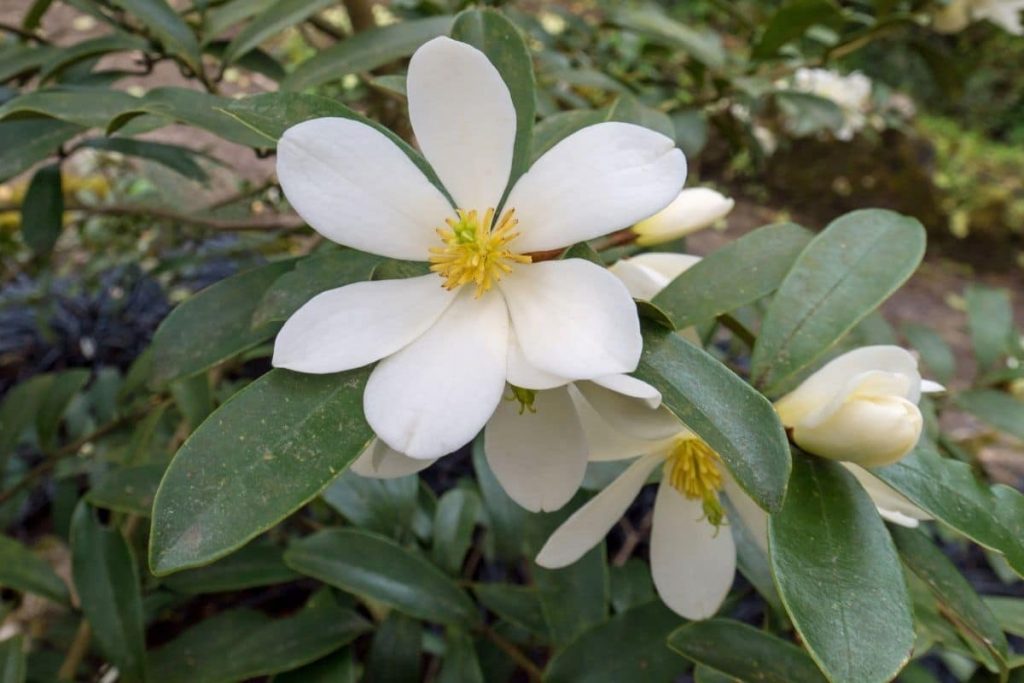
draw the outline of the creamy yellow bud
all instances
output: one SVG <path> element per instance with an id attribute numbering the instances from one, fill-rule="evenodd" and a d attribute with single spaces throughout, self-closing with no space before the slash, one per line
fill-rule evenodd
<path id="1" fill-rule="evenodd" d="M 675 240 L 710 226 L 728 214 L 734 206 L 734 201 L 713 190 L 706 188 L 683 189 L 674 201 L 655 215 L 634 225 L 632 229 L 637 235 L 637 243 L 644 246 L 650 246 Z"/>

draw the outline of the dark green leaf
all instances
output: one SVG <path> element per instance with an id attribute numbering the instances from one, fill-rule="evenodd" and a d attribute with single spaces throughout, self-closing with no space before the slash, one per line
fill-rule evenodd
<path id="1" fill-rule="evenodd" d="M 418 683 L 422 680 L 420 671 L 421 648 L 423 636 L 423 627 L 420 622 L 396 611 L 389 613 L 374 634 L 367 664 L 366 681 L 370 683 Z"/>
<path id="2" fill-rule="evenodd" d="M 704 258 L 675 279 L 651 301 L 671 317 L 677 329 L 704 322 L 758 300 L 776 290 L 813 235 L 802 227 L 790 222 L 763 227 L 747 234 Z"/>
<path id="3" fill-rule="evenodd" d="M 201 73 L 202 66 L 198 42 L 190 27 L 165 0 L 112 0 L 115 4 L 136 17 L 151 34 L 170 52 L 179 56 L 194 73 Z"/>
<path id="4" fill-rule="evenodd" d="M 607 120 L 607 112 L 595 110 L 575 110 L 557 113 L 542 120 L 534 127 L 533 144 L 533 157 L 534 161 L 542 156 L 559 142 L 574 133 L 588 126 L 597 124 Z"/>
<path id="5" fill-rule="evenodd" d="M 671 48 L 679 48 L 709 68 L 718 69 L 724 66 L 726 61 L 726 54 L 718 36 L 699 32 L 673 19 L 661 12 L 649 7 L 641 9 L 622 9 L 613 14 L 612 21 L 622 27 L 646 35 Z"/>
<path id="6" fill-rule="evenodd" d="M 359 675 L 359 668 L 350 648 L 343 649 L 305 666 L 277 675 L 272 679 L 273 683 L 358 683 L 361 679 Z"/>
<path id="7" fill-rule="evenodd" d="M 887 210 L 868 209 L 852 212 L 832 222 L 800 255 L 779 288 L 766 313 L 751 362 L 753 382 L 769 394 L 780 393 L 795 375 L 811 364 L 901 285 L 915 270 L 924 253 L 925 231 L 918 221 Z"/>
<path id="8" fill-rule="evenodd" d="M 0 83 L 21 76 L 27 76 L 36 71 L 52 57 L 61 48 L 40 46 L 28 44 L 13 44 L 7 43 L 0 51 Z"/>
<path id="9" fill-rule="evenodd" d="M 713 619 L 690 623 L 672 632 L 668 639 L 668 647 L 698 664 L 706 666 L 741 683 L 825 683 L 825 679 L 810 657 L 798 647 L 771 634 L 743 623 L 725 619 Z"/>
<path id="10" fill-rule="evenodd" d="M 686 670 L 685 664 L 666 647 L 665 640 L 683 619 L 656 601 L 622 613 L 587 631 L 554 657 L 549 664 L 545 680 L 551 683 L 617 683 L 623 681 L 674 681 Z"/>
<path id="11" fill-rule="evenodd" d="M 0 586 L 17 591 L 36 594 L 62 604 L 70 604 L 70 597 L 68 589 L 63 580 L 57 576 L 49 564 L 15 540 L 4 536 L 0 536 Z"/>
<path id="12" fill-rule="evenodd" d="M 999 596 L 983 596 L 984 603 L 994 616 L 1003 631 L 1019 637 L 1024 637 L 1024 599 L 1020 598 Z"/>
<path id="13" fill-rule="evenodd" d="M 794 458 L 792 478 L 783 508 L 769 519 L 769 544 L 773 572 L 781 598 L 797 630 L 817 664 L 833 683 L 869 683 L 890 681 L 909 659 L 914 640 L 910 598 L 897 552 L 874 504 L 854 477 L 838 463 L 801 455 Z"/>
<path id="14" fill-rule="evenodd" d="M 120 32 L 89 39 L 55 50 L 49 60 L 43 64 L 39 77 L 39 82 L 45 82 L 51 78 L 59 75 L 65 70 L 83 61 L 111 53 L 141 50 L 147 50 L 147 41 L 142 37 L 126 33 Z"/>
<path id="15" fill-rule="evenodd" d="M 479 618 L 475 606 L 465 593 L 448 577 L 422 557 L 407 550 L 387 538 L 354 529 L 334 529 L 322 531 L 293 543 L 284 556 L 286 563 L 295 570 L 368 599 L 384 603 L 410 616 L 438 623 L 472 626 Z"/>
<path id="16" fill-rule="evenodd" d="M 782 46 L 800 37 L 812 26 L 816 24 L 830 23 L 834 20 L 842 18 L 839 10 L 830 0 L 789 0 L 776 10 L 768 21 L 759 41 L 753 48 L 751 56 L 755 59 L 763 59 L 774 56 Z"/>
<path id="17" fill-rule="evenodd" d="M 368 72 L 408 56 L 424 43 L 448 32 L 452 24 L 452 17 L 443 16 L 411 20 L 358 33 L 317 54 L 297 67 L 280 85 L 283 90 L 302 90 L 338 80 L 349 74 Z"/>
<path id="18" fill-rule="evenodd" d="M 130 138 L 118 137 L 96 138 L 82 142 L 84 147 L 120 153 L 127 156 L 132 156 L 152 161 L 172 170 L 189 179 L 201 182 L 207 180 L 207 174 L 195 159 L 196 153 L 186 148 L 180 146 Z"/>
<path id="19" fill-rule="evenodd" d="M 22 29 L 26 31 L 35 31 L 39 26 L 43 17 L 46 13 L 52 4 L 54 0 L 34 0 L 22 18 Z"/>
<path id="20" fill-rule="evenodd" d="M 1020 439 L 1024 439 L 1024 402 L 1007 393 L 995 390 L 983 389 L 978 389 L 957 394 L 955 398 L 957 405 L 992 426 Z"/>
<path id="21" fill-rule="evenodd" d="M 150 544 L 150 565 L 155 574 L 163 574 L 208 563 L 234 551 L 314 498 L 362 452 L 373 435 L 362 414 L 362 392 L 368 373 L 365 369 L 332 375 L 307 375 L 274 369 L 235 395 L 196 430 L 177 453 L 162 481 L 156 497 Z"/>
<path id="22" fill-rule="evenodd" d="M 630 123 L 648 128 L 656 131 L 671 139 L 675 140 L 675 127 L 672 121 L 665 113 L 645 105 L 631 95 L 627 94 L 617 98 L 607 114 L 607 120 Z"/>
<path id="23" fill-rule="evenodd" d="M 481 501 L 475 492 L 459 488 L 445 492 L 439 499 L 434 519 L 434 536 L 431 550 L 434 564 L 452 574 L 459 575 L 466 553 L 472 542 L 473 529 L 480 514 Z"/>
<path id="24" fill-rule="evenodd" d="M 180 572 L 164 579 L 163 584 L 175 591 L 191 595 L 235 591 L 284 583 L 297 579 L 301 577 L 286 566 L 283 560 L 283 550 L 270 543 L 257 541 L 212 564 L 196 569 Z"/>
<path id="25" fill-rule="evenodd" d="M 353 525 L 400 540 L 407 538 L 416 512 L 418 488 L 418 477 L 410 476 L 387 479 L 377 479 L 362 477 L 353 472 L 347 472 L 335 480 L 322 494 L 324 500 L 343 515 Z"/>
<path id="26" fill-rule="evenodd" d="M 70 403 L 73 399 L 82 389 L 89 380 L 91 371 L 83 369 L 73 369 L 57 373 L 41 401 L 36 417 L 36 424 L 42 448 L 47 451 L 52 449 L 56 445 L 59 426 Z"/>
<path id="27" fill-rule="evenodd" d="M 46 402 L 48 393 L 53 385 L 55 375 L 48 373 L 35 376 L 14 386 L 0 402 L 0 473 L 5 470 L 6 460 L 26 434 L 30 427 L 35 427 L 40 407 Z"/>
<path id="28" fill-rule="evenodd" d="M 0 683 L 25 683 L 27 670 L 23 638 L 20 634 L 0 641 Z"/>
<path id="29" fill-rule="evenodd" d="M 96 518 L 93 508 L 81 502 L 74 513 L 71 527 L 72 573 L 82 609 L 92 629 L 93 636 L 100 650 L 119 670 L 121 679 L 136 682 L 146 681 L 146 660 L 140 579 L 131 549 L 117 529 L 104 527 Z"/>
<path id="30" fill-rule="evenodd" d="M 216 37 L 226 29 L 254 16 L 270 10 L 277 0 L 231 0 L 215 7 L 205 14 L 202 31 L 206 43 Z"/>
<path id="31" fill-rule="evenodd" d="M 222 57 L 223 62 L 228 65 L 233 63 L 265 40 L 289 27 L 302 22 L 318 12 L 332 5 L 334 0 L 283 0 L 269 6 L 266 10 L 256 15 L 254 19 L 235 35 L 226 49 Z"/>
<path id="32" fill-rule="evenodd" d="M 472 638 L 464 630 L 450 627 L 446 630 L 445 651 L 440 671 L 437 678 L 438 683 L 484 683 L 485 679 L 480 667 Z"/>
<path id="33" fill-rule="evenodd" d="M 478 583 L 473 585 L 473 591 L 480 603 L 503 620 L 528 631 L 544 639 L 548 638 L 548 631 L 537 588 L 501 583 Z"/>
<path id="34" fill-rule="evenodd" d="M 696 109 L 676 111 L 670 115 L 675 131 L 674 138 L 688 159 L 692 161 L 702 152 L 708 142 L 708 124 L 706 116 L 702 110 Z"/>
<path id="35" fill-rule="evenodd" d="M 105 88 L 84 87 L 56 88 L 46 90 L 29 92 L 7 102 L 0 109 L 0 119 L 16 119 L 43 116 L 49 117 L 88 128 L 104 128 L 110 120 L 124 110 L 132 108 L 137 102 L 137 98 L 126 93 Z"/>
<path id="36" fill-rule="evenodd" d="M 620 566 L 614 565 L 610 566 L 610 592 L 611 604 L 615 612 L 623 612 L 634 607 L 651 602 L 656 596 L 650 569 L 646 563 L 638 558 L 632 557 L 624 564 Z"/>
<path id="37" fill-rule="evenodd" d="M 980 370 L 984 371 L 993 369 L 1002 358 L 1010 353 L 1015 344 L 1015 337 L 1012 302 L 1008 291 L 972 284 L 967 287 L 965 291 L 969 328 L 975 356 Z"/>
<path id="38" fill-rule="evenodd" d="M 919 352 L 924 366 L 924 371 L 928 377 L 942 383 L 949 382 L 956 373 L 956 359 L 951 348 L 937 332 L 924 325 L 909 323 L 902 327 L 902 332 L 913 348 Z"/>
<path id="39" fill-rule="evenodd" d="M 18 174 L 56 152 L 62 144 L 83 130 L 80 126 L 46 118 L 20 120 L 0 122 L 0 183 Z"/>
<path id="40" fill-rule="evenodd" d="M 604 542 L 595 547 L 573 564 L 561 569 L 553 570 L 535 566 L 531 569 L 540 600 L 542 611 L 554 644 L 562 648 L 590 629 L 606 621 L 608 616 L 609 582 Z"/>
<path id="41" fill-rule="evenodd" d="M 54 164 L 41 168 L 34 174 L 26 192 L 22 206 L 21 226 L 24 242 L 36 253 L 42 255 L 50 253 L 60 235 L 63 225 L 63 215 L 64 205 L 60 164 Z"/>
<path id="42" fill-rule="evenodd" d="M 764 510 L 775 511 L 781 506 L 790 472 L 789 446 L 784 430 L 770 402 L 727 368 L 705 352 L 673 333 L 648 326 L 644 333 L 644 347 L 637 377 L 653 385 L 661 392 L 665 406 L 721 456 L 736 481 Z M 741 421 L 735 415 L 744 415 Z"/>
<path id="43" fill-rule="evenodd" d="M 524 531 L 528 514 L 525 510 L 517 505 L 506 493 L 488 465 L 483 448 L 483 438 L 478 438 L 473 445 L 473 463 L 487 519 L 488 537 L 494 548 L 494 552 L 498 559 L 508 561 L 516 561 L 522 556 L 525 539 Z"/>
<path id="44" fill-rule="evenodd" d="M 97 481 L 85 496 L 86 501 L 95 506 L 121 512 L 147 517 L 151 515 L 153 501 L 161 479 L 166 468 L 164 464 L 146 464 L 133 467 L 121 467 L 110 471 Z"/>

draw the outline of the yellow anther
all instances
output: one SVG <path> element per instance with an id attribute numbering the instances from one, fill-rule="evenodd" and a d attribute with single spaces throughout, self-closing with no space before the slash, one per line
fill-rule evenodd
<path id="1" fill-rule="evenodd" d="M 665 476 L 669 484 L 688 499 L 702 501 L 704 514 L 709 523 L 717 527 L 724 523 L 725 513 L 718 495 L 723 487 L 723 480 L 720 468 L 720 457 L 706 444 L 697 437 L 679 439 L 673 447 L 665 465 Z"/>
<path id="2" fill-rule="evenodd" d="M 513 252 L 506 246 L 520 234 L 512 231 L 518 222 L 514 215 L 514 209 L 507 210 L 492 229 L 495 211 L 492 207 L 486 211 L 482 219 L 476 210 L 458 210 L 458 219 L 450 218 L 446 220 L 448 228 L 438 228 L 437 232 L 445 246 L 430 249 L 431 270 L 438 273 L 445 281 L 443 286 L 450 291 L 471 282 L 476 284 L 476 297 L 480 296 L 489 289 L 503 276 L 512 271 L 512 263 L 531 263 L 531 257 Z"/>

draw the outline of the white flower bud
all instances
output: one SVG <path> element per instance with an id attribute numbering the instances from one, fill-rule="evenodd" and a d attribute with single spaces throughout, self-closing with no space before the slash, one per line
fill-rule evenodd
<path id="1" fill-rule="evenodd" d="M 682 190 L 674 201 L 655 215 L 634 225 L 632 229 L 638 235 L 637 243 L 644 246 L 650 246 L 671 241 L 708 227 L 728 214 L 734 206 L 734 200 L 708 188 L 691 188 Z"/>

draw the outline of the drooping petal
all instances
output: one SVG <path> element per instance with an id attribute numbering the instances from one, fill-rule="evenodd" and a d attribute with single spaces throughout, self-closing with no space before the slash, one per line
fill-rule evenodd
<path id="1" fill-rule="evenodd" d="M 519 345 L 529 364 L 549 374 L 570 379 L 586 379 L 633 371 L 638 364 L 642 345 L 636 308 L 624 285 L 605 269 L 581 258 L 520 265 L 497 284 L 508 303 L 509 313 Z"/>
<path id="2" fill-rule="evenodd" d="M 364 391 L 364 408 L 367 420 L 380 439 L 396 450 L 413 458 L 427 459 L 440 457 L 468 443 L 483 427 L 501 399 L 505 384 L 508 337 L 508 315 L 503 299 L 492 292 L 476 300 L 470 288 L 463 288 L 454 302 L 427 332 L 397 353 L 381 361 L 371 374 Z"/>
<path id="3" fill-rule="evenodd" d="M 661 393 L 655 387 L 632 376 L 623 374 L 616 374 L 603 377 L 593 378 L 590 382 L 621 395 L 641 400 L 650 408 L 654 409 L 660 406 L 662 398 Z"/>
<path id="4" fill-rule="evenodd" d="M 485 427 L 485 452 L 488 463 L 502 487 L 515 502 L 532 512 L 557 510 L 570 500 L 579 488 L 585 474 L 587 462 L 587 443 L 566 387 L 537 392 L 532 411 L 523 410 L 517 401 L 502 401 Z"/>
<path id="5" fill-rule="evenodd" d="M 514 386 L 534 390 L 544 390 L 566 385 L 571 381 L 536 368 L 525 358 L 520 347 L 513 327 L 510 325 L 507 379 L 508 383 Z"/>
<path id="6" fill-rule="evenodd" d="M 334 242 L 372 253 L 394 258 L 421 261 L 427 260 L 429 248 L 440 244 L 435 231 L 454 211 L 445 197 L 395 144 L 380 132 L 362 122 L 341 118 L 319 118 L 303 122 L 287 129 L 279 141 L 277 151 L 277 174 L 287 199 L 303 219 L 320 234 Z"/>
<path id="7" fill-rule="evenodd" d="M 601 461 L 630 459 L 647 453 L 666 452 L 674 442 L 674 438 L 654 440 L 639 438 L 612 427 L 590 404 L 579 391 L 575 384 L 569 390 L 573 400 L 588 443 L 590 461 Z"/>
<path id="8" fill-rule="evenodd" d="M 484 211 L 489 208 L 496 208 L 507 184 L 511 168 L 516 130 L 516 114 L 509 91 L 497 70 L 481 51 L 467 44 L 439 36 L 425 44 L 415 52 L 410 62 L 407 81 L 409 116 L 420 148 L 459 207 Z"/>
<path id="9" fill-rule="evenodd" d="M 643 127 L 619 122 L 606 122 L 587 127 L 562 140 L 541 157 L 515 184 L 505 205 L 516 210 L 521 234 L 513 244 L 519 252 L 545 251 L 567 246 L 628 227 L 665 207 L 676 195 L 686 177 L 686 162 L 682 153 L 671 139 Z"/>
<path id="10" fill-rule="evenodd" d="M 883 518 L 898 524 L 912 528 L 917 526 L 919 521 L 932 519 L 931 515 L 915 505 L 904 496 L 861 467 L 848 463 L 843 463 L 848 471 L 852 473 L 873 501 Z"/>
<path id="11" fill-rule="evenodd" d="M 728 524 L 716 528 L 705 519 L 701 501 L 686 498 L 669 485 L 664 483 L 659 486 L 655 503 L 650 545 L 650 564 L 655 587 L 663 602 L 672 610 L 688 619 L 703 619 L 713 616 L 720 607 L 732 585 L 735 573 L 736 549 Z"/>
<path id="12" fill-rule="evenodd" d="M 378 439 L 374 439 L 357 459 L 351 464 L 349 469 L 359 475 L 367 478 L 386 479 L 397 478 L 414 474 L 428 467 L 437 460 L 431 459 L 417 459 L 406 456 L 394 450 Z"/>
<path id="13" fill-rule="evenodd" d="M 612 427 L 630 436 L 654 441 L 674 436 L 682 430 L 683 426 L 667 408 L 659 407 L 653 409 L 648 401 L 623 395 L 592 382 L 582 381 L 577 383 L 577 389 L 600 416 Z"/>
<path id="14" fill-rule="evenodd" d="M 567 566 L 575 562 L 594 546 L 600 542 L 627 510 L 653 470 L 664 461 L 664 456 L 657 454 L 650 454 L 636 460 L 611 484 L 575 512 L 551 535 L 535 560 L 540 566 L 555 569 Z"/>
<path id="15" fill-rule="evenodd" d="M 432 326 L 456 297 L 442 287 L 435 274 L 412 278 L 361 282 L 324 292 L 314 297 L 289 318 L 275 340 L 273 366 L 302 372 L 318 374 L 338 372 L 359 367 L 393 354 L 415 340 Z"/>

